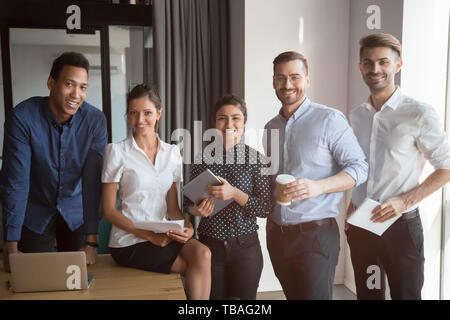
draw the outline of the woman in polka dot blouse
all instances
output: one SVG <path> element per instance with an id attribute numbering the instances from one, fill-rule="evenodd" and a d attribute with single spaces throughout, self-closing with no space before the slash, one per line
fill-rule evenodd
<path id="1" fill-rule="evenodd" d="M 221 154 L 214 154 L 219 149 L 213 149 L 209 153 L 206 148 L 203 153 L 198 156 L 191 167 L 190 174 L 191 180 L 207 169 L 211 170 L 222 181 L 222 185 L 209 187 L 208 192 L 211 196 L 196 205 L 185 196 L 184 201 L 184 209 L 192 215 L 202 217 L 198 229 L 199 238 L 202 243 L 208 246 L 212 254 L 212 275 L 211 299 L 219 299 L 236 298 L 250 300 L 255 299 L 263 265 L 262 253 L 257 233 L 258 228 L 257 217 L 266 218 L 271 211 L 271 183 L 270 176 L 265 174 L 269 165 L 266 157 L 244 143 L 243 135 L 247 118 L 247 112 L 245 102 L 236 96 L 226 95 L 215 104 L 215 128 L 221 133 L 223 145 Z M 225 200 L 233 199 L 234 201 L 214 215 L 210 216 L 214 208 L 214 198 Z"/>

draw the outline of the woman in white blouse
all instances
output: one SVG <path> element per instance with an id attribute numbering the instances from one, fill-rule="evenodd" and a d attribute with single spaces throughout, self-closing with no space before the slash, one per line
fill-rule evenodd
<path id="1" fill-rule="evenodd" d="M 174 230 L 159 235 L 151 231 L 136 228 L 132 222 L 145 221 L 161 221 L 166 219 L 166 215 L 171 220 L 185 219 L 179 208 L 177 197 L 177 183 L 182 180 L 182 159 L 178 147 L 161 141 L 156 132 L 162 112 L 161 101 L 156 90 L 143 84 L 135 87 L 129 94 L 127 100 L 127 117 L 134 133 L 122 142 L 107 145 L 105 152 L 105 159 L 102 176 L 102 202 L 103 218 L 113 224 L 109 244 L 111 255 L 118 264 L 150 271 L 165 273 L 175 272 L 185 275 L 185 291 L 188 299 L 209 299 L 211 283 L 211 254 L 209 248 L 192 238 L 194 232 L 192 224 L 186 218 L 184 232 Z M 116 208 L 117 185 L 119 185 L 119 191 L 121 206 Z"/>

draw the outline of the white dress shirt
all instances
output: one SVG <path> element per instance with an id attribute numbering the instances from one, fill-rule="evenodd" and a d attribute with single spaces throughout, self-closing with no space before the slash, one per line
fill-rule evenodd
<path id="1" fill-rule="evenodd" d="M 102 177 L 102 183 L 118 183 L 121 204 L 118 210 L 133 222 L 140 221 L 158 221 L 165 220 L 167 212 L 166 196 L 173 183 L 182 181 L 182 158 L 178 147 L 164 142 L 159 139 L 159 145 L 154 164 L 136 143 L 131 134 L 128 138 L 118 143 L 106 145 Z M 109 247 L 117 248 L 133 245 L 137 243 L 146 241 L 113 225 L 110 236 Z"/>
<path id="2" fill-rule="evenodd" d="M 409 191 L 417 185 L 427 159 L 435 169 L 450 169 L 450 146 L 447 141 L 438 116 L 434 109 L 429 105 L 415 100 L 402 94 L 401 89 L 398 87 L 391 97 L 385 103 L 378 113 L 369 102 L 364 103 L 352 111 L 350 115 L 350 123 L 361 146 L 369 162 L 369 173 L 367 182 L 355 188 L 352 194 L 352 202 L 359 207 L 367 196 L 368 197 L 381 203 L 390 198 Z M 411 210 L 417 207 L 416 205 L 406 210 Z"/>

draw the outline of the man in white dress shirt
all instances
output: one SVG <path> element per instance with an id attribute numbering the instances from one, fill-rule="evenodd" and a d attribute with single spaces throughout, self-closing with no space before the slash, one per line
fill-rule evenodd
<path id="1" fill-rule="evenodd" d="M 385 299 L 385 276 L 388 277 L 390 291 L 392 299 L 421 299 L 421 291 L 424 280 L 424 258 L 423 231 L 418 209 L 418 203 L 443 186 L 450 180 L 450 148 L 440 124 L 439 117 L 431 106 L 404 95 L 399 87 L 394 84 L 395 75 L 402 68 L 401 44 L 394 36 L 387 34 L 372 34 L 360 39 L 360 58 L 359 67 L 364 81 L 369 88 L 371 93 L 368 100 L 350 113 L 350 123 L 369 162 L 369 174 L 367 182 L 354 189 L 348 213 L 353 212 L 367 197 L 382 203 L 373 210 L 371 219 L 376 222 L 383 222 L 401 215 L 381 236 L 351 225 L 346 226 L 347 239 L 350 246 L 358 299 Z M 430 161 L 435 170 L 420 185 L 418 181 L 426 160 Z M 380 281 L 371 282 L 373 266 L 379 267 L 381 277 Z"/>

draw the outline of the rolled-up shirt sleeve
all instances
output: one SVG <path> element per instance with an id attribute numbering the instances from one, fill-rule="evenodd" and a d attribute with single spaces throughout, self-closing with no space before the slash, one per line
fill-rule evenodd
<path id="1" fill-rule="evenodd" d="M 21 237 L 21 232 L 28 200 L 30 181 L 31 149 L 28 130 L 20 121 L 13 110 L 7 118 L 4 127 L 4 135 L 3 156 L 1 184 L 4 238 L 5 241 L 19 241 Z"/>
<path id="2" fill-rule="evenodd" d="M 354 133 L 347 121 L 344 115 L 340 112 L 333 112 L 330 117 L 327 128 L 327 135 L 329 147 L 332 153 L 334 158 L 342 169 L 341 172 L 344 172 L 350 175 L 355 181 L 355 186 L 359 186 L 367 180 L 368 174 L 368 164 L 364 153 L 360 146 Z"/>
<path id="3" fill-rule="evenodd" d="M 249 195 L 248 193 L 248 200 L 243 208 L 245 214 L 251 215 L 262 218 L 265 218 L 271 213 L 272 209 L 271 197 L 272 193 L 271 182 L 271 176 L 266 174 L 266 170 L 262 170 L 265 168 L 269 168 L 270 164 L 259 164 L 253 168 L 252 179 L 253 189 Z"/>
<path id="4" fill-rule="evenodd" d="M 420 123 L 420 127 L 419 134 L 416 138 L 416 143 L 419 150 L 424 153 L 426 159 L 430 161 L 434 169 L 443 169 L 450 170 L 450 146 L 446 138 L 445 132 L 442 129 L 439 118 L 436 112 L 430 107 L 423 113 L 419 123 Z"/>

